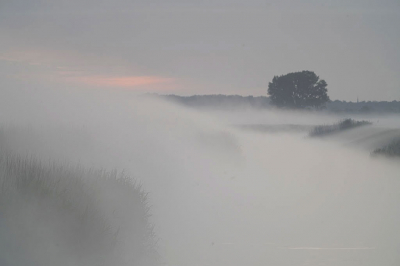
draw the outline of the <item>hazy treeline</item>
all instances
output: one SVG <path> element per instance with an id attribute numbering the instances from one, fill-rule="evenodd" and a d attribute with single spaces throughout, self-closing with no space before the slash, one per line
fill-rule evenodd
<path id="1" fill-rule="evenodd" d="M 265 109 L 274 107 L 271 104 L 269 97 L 263 96 L 256 96 L 224 95 L 218 94 L 220 95 L 196 95 L 190 96 L 168 95 L 156 95 L 158 96 L 179 104 L 190 107 L 199 108 L 224 109 L 231 109 L 250 108 Z M 324 111 L 335 112 L 366 113 L 400 113 L 400 101 L 371 101 L 351 102 L 336 100 L 327 103 Z"/>
<path id="2" fill-rule="evenodd" d="M 200 108 L 225 109 L 248 108 L 250 107 L 255 108 L 271 108 L 269 97 L 261 96 L 256 97 L 252 96 L 228 95 L 220 95 L 196 95 L 190 96 L 168 95 L 159 95 L 161 97 L 174 102 L 180 104 L 191 107 Z"/>
<path id="3" fill-rule="evenodd" d="M 373 112 L 390 113 L 400 113 L 400 101 L 373 101 L 349 102 L 336 100 L 330 102 L 326 104 L 328 110 L 334 112 L 354 112 L 369 113 Z"/>

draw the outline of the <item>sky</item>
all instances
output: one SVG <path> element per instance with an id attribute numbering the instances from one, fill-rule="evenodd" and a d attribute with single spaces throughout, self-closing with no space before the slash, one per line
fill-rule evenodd
<path id="1" fill-rule="evenodd" d="M 138 94 L 148 93 L 188 95 L 199 94 L 230 94 L 266 96 L 268 84 L 274 76 L 304 70 L 312 70 L 328 83 L 328 93 L 331 99 L 351 101 L 386 100 L 400 100 L 400 33 L 400 1 L 396 0 L 301 0 L 249 0 L 245 1 L 233 0 L 161 0 L 134 1 L 130 0 L 37 0 L 0 0 L 0 89 L 15 89 L 46 88 L 54 90 L 65 88 L 99 89 L 106 90 L 130 90 Z"/>

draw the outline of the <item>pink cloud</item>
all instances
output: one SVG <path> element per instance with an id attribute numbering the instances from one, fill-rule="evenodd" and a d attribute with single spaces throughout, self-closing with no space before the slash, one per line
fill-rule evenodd
<path id="1" fill-rule="evenodd" d="M 144 75 L 126 75 L 126 73 L 144 73 L 134 65 L 127 64 L 121 60 L 110 58 L 83 56 L 68 52 L 33 50 L 11 50 L 6 52 L 0 53 L 0 60 L 25 64 L 33 66 L 33 68 L 28 69 L 23 75 L 25 79 L 29 78 L 36 79 L 47 82 L 70 83 L 77 85 L 84 85 L 96 87 L 103 87 L 133 89 L 157 90 L 176 90 L 178 86 L 176 79 L 167 77 Z M 109 69 L 102 62 L 107 62 L 107 65 L 113 65 L 113 73 L 107 73 Z M 21 78 L 22 73 L 18 73 Z"/>
<path id="2" fill-rule="evenodd" d="M 159 85 L 164 84 L 164 85 L 173 83 L 175 79 L 153 76 L 121 76 L 117 77 L 99 76 L 80 76 L 78 77 L 72 77 L 66 78 L 70 81 L 76 82 L 87 85 L 91 86 L 108 87 L 134 88 L 140 86 L 156 85 L 159 84 Z"/>

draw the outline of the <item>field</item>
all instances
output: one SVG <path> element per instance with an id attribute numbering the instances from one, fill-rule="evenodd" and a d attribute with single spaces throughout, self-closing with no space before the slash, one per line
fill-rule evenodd
<path id="1" fill-rule="evenodd" d="M 1 136 L 2 156 L 1 164 L 2 182 L 0 232 L 7 242 L 1 242 L 0 251 L 5 265 L 55 265 L 144 265 L 166 264 L 171 265 L 307 265 L 351 265 L 374 266 L 385 260 L 385 265 L 395 265 L 400 236 L 397 229 L 400 213 L 397 207 L 400 185 L 398 160 L 379 156 L 371 156 L 371 152 L 386 146 L 399 135 L 400 118 L 396 117 L 353 117 L 354 121 L 372 121 L 369 125 L 336 130 L 320 138 L 309 137 L 309 132 L 320 125 L 334 125 L 346 118 L 309 112 L 300 113 L 251 110 L 229 111 L 195 111 L 154 99 L 108 101 L 105 109 L 102 101 L 90 107 L 80 106 L 80 117 L 71 116 L 67 108 L 61 112 L 68 123 L 59 124 L 45 113 L 29 118 L 31 114 L 23 113 L 24 119 L 10 118 L 14 121 L 34 121 L 34 123 L 3 127 Z M 47 250 L 52 250 L 53 256 L 43 256 Z M 20 232 L 27 232 L 28 238 Z"/>

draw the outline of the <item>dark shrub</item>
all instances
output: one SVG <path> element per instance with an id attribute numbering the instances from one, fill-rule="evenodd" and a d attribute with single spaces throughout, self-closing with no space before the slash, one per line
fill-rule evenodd
<path id="1" fill-rule="evenodd" d="M 375 149 L 372 153 L 372 155 L 376 156 L 381 155 L 391 157 L 400 157 L 400 139 L 396 139 L 387 145 L 381 148 Z"/>
<path id="2" fill-rule="evenodd" d="M 345 119 L 333 125 L 323 125 L 314 127 L 309 134 L 309 136 L 314 137 L 319 137 L 339 132 L 345 130 L 351 129 L 357 127 L 368 125 L 371 125 L 372 123 L 368 121 L 358 121 L 351 119 Z"/>

